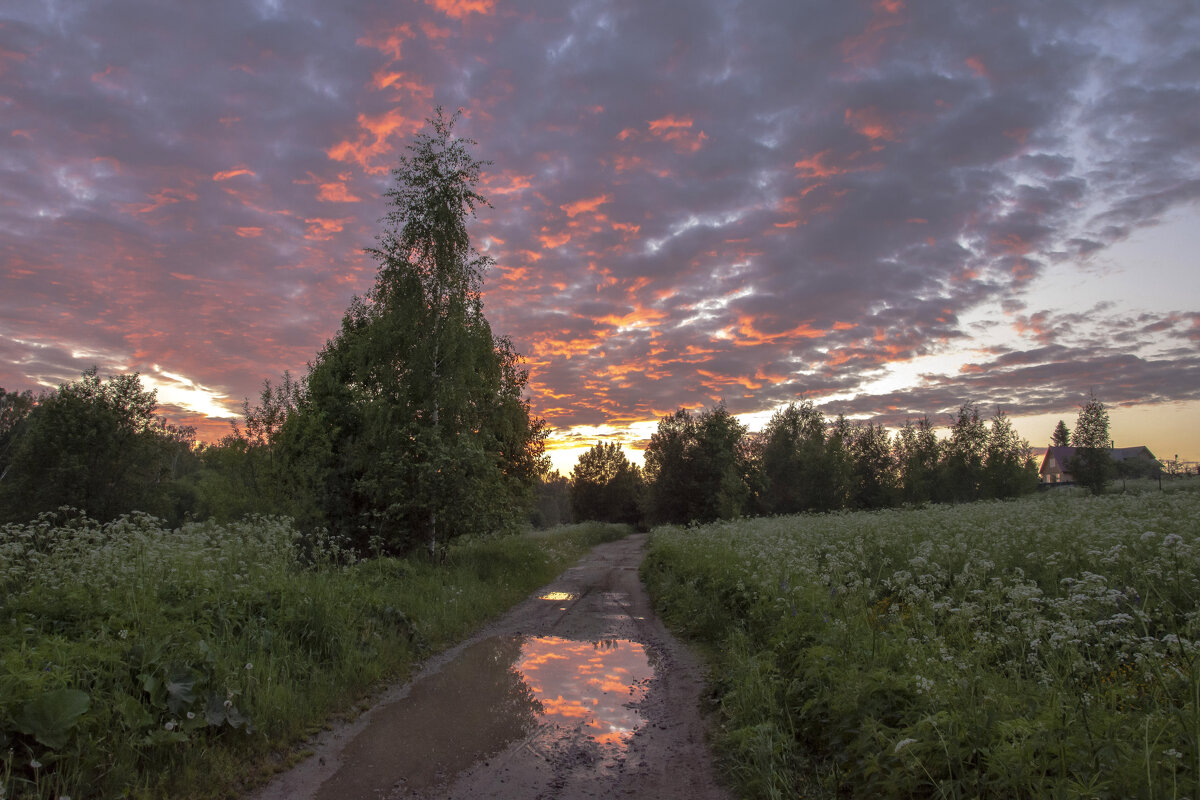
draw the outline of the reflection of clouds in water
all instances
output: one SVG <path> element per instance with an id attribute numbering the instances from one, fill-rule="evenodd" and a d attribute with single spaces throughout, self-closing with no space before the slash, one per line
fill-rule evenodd
<path id="1" fill-rule="evenodd" d="M 539 637 L 526 640 L 516 667 L 541 705 L 543 718 L 561 724 L 586 727 L 595 741 L 602 744 L 623 745 L 643 721 L 641 715 L 629 706 L 641 700 L 646 694 L 646 681 L 653 675 L 643 645 L 629 640 L 609 639 L 593 642 L 582 642 L 553 637 Z"/>

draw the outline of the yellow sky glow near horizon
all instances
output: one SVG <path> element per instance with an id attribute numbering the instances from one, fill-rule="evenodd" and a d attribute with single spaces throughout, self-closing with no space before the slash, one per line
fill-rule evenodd
<path id="1" fill-rule="evenodd" d="M 1127 407 L 1108 407 L 1110 432 L 1116 447 L 1145 446 L 1160 460 L 1175 459 L 1188 462 L 1200 461 L 1200 401 L 1191 401 Z M 619 441 L 631 462 L 644 466 L 644 450 L 632 447 L 628 441 L 645 440 L 655 423 L 641 423 L 631 432 L 614 429 L 597 435 L 596 440 L 585 445 L 571 444 L 556 447 L 554 439 L 548 442 L 547 452 L 554 468 L 568 478 L 580 456 L 598 441 Z M 1076 412 L 1009 416 L 1015 428 L 1035 449 L 1046 446 L 1058 421 L 1063 420 L 1069 428 L 1074 429 Z M 760 430 L 770 414 L 737 415 L 752 430 Z M 986 409 L 980 409 L 986 418 L 989 414 Z"/>

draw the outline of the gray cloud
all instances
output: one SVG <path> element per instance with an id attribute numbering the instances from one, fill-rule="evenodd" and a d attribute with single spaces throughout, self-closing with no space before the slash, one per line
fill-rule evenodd
<path id="1" fill-rule="evenodd" d="M 724 398 L 735 411 L 760 410 L 791 399 L 853 393 L 893 362 L 954 351 L 987 352 L 964 318 L 995 305 L 1016 325 L 1010 346 L 961 374 L 932 376 L 893 396 L 863 396 L 836 406 L 855 413 L 936 413 L 969 398 L 1017 404 L 1029 412 L 1073 407 L 1081 385 L 1107 370 L 1122 377 L 1120 403 L 1196 397 L 1194 292 L 1141 320 L 1114 306 L 1069 318 L 1030 290 L 1040 277 L 1085 266 L 1110 246 L 1200 199 L 1200 12 L 1189 2 L 1056 4 L 845 3 L 815 10 L 795 4 L 643 3 L 626 0 L 496 3 L 491 13 L 442 13 L 431 4 L 273 2 L 172 5 L 125 1 L 27 6 L 0 16 L 0 384 L 17 389 L 67 379 L 91 363 L 148 371 L 156 364 L 239 399 L 285 369 L 300 371 L 335 329 L 351 295 L 368 289 L 375 269 L 361 251 L 377 233 L 388 169 L 435 103 L 466 109 L 459 127 L 492 162 L 486 188 L 493 202 L 472 228 L 497 261 L 486 292 L 489 317 L 530 359 L 533 407 L 557 427 L 648 418 L 666 409 Z"/>

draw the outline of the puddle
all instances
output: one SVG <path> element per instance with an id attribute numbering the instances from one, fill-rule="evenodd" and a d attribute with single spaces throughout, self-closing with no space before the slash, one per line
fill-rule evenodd
<path id="1" fill-rule="evenodd" d="M 318 790 L 317 798 L 379 798 L 379 787 L 390 787 L 402 794 L 430 789 L 477 762 L 489 760 L 519 740 L 545 759 L 560 746 L 587 753 L 587 760 L 602 768 L 614 766 L 644 719 L 631 706 L 644 698 L 653 673 L 643 644 L 627 640 L 578 641 L 554 637 L 494 637 L 467 648 L 438 672 L 413 684 L 407 697 L 379 710 L 368 726 L 345 749 L 340 770 Z"/>
<path id="2" fill-rule="evenodd" d="M 593 642 L 582 642 L 553 637 L 537 637 L 524 641 L 516 668 L 540 704 L 539 717 L 569 735 L 572 731 L 583 730 L 588 739 L 604 746 L 622 748 L 644 720 L 632 706 L 644 698 L 652 671 L 643 645 L 629 640 L 609 639 Z"/>

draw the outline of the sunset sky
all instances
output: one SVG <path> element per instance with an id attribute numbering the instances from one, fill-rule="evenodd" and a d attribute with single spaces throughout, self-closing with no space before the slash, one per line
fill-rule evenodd
<path id="1" fill-rule="evenodd" d="M 723 402 L 756 429 L 779 404 L 809 398 L 823 410 L 894 425 L 927 414 L 940 425 L 964 400 L 1014 416 L 1031 443 L 1044 446 L 1058 417 L 1070 425 L 1091 390 L 1109 406 L 1117 445 L 1146 444 L 1160 457 L 1200 458 L 1200 8 L 1194 0 L 777 2 L 602 0 L 206 0 L 202 2 L 46 0 L 5 3 L 0 19 L 0 385 L 9 391 L 53 387 L 95 364 L 102 375 L 138 371 L 170 417 L 215 440 L 264 379 L 302 372 L 336 327 L 352 296 L 371 287 L 376 265 L 362 253 L 379 231 L 390 168 L 436 104 L 465 110 L 455 132 L 478 141 L 477 156 L 491 161 L 482 190 L 492 203 L 471 226 L 476 246 L 497 261 L 486 282 L 485 310 L 496 333 L 510 336 L 528 361 L 532 410 L 553 426 L 557 465 L 567 472 L 581 447 L 609 437 L 639 446 L 662 413 Z"/>

